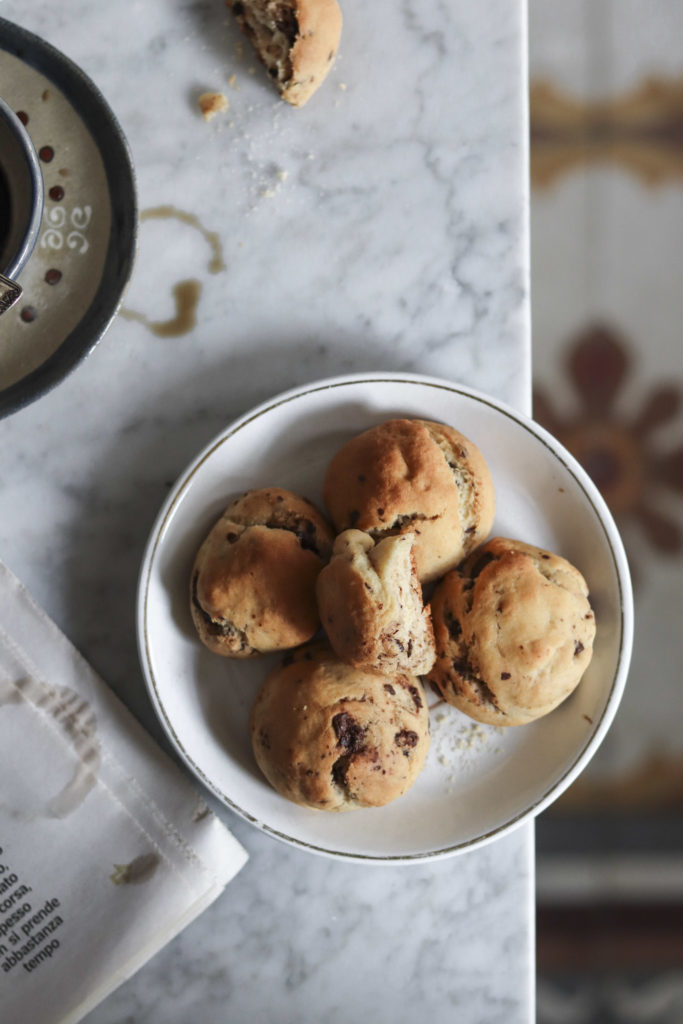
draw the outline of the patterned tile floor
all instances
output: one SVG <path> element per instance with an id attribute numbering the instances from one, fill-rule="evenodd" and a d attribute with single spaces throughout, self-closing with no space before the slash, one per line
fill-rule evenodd
<path id="1" fill-rule="evenodd" d="M 622 530 L 634 577 L 636 628 L 633 664 L 625 697 L 612 731 L 588 771 L 538 823 L 539 911 L 539 1020 L 544 1024 L 636 1022 L 672 1024 L 683 1020 L 683 707 L 680 682 L 683 650 L 681 569 L 683 565 L 683 346 L 683 7 L 668 0 L 530 0 L 530 75 L 532 291 L 535 416 L 571 449 L 598 484 Z"/>

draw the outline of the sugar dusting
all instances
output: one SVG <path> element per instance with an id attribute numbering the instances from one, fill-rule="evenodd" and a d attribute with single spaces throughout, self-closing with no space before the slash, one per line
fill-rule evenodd
<path id="1" fill-rule="evenodd" d="M 499 741 L 505 732 L 504 728 L 479 723 L 464 716 L 455 709 L 444 704 L 436 704 L 431 711 L 431 756 L 436 758 L 441 770 L 445 772 L 446 782 L 449 789 L 453 787 L 464 772 L 468 773 L 476 769 L 482 755 L 500 754 L 502 749 Z"/>

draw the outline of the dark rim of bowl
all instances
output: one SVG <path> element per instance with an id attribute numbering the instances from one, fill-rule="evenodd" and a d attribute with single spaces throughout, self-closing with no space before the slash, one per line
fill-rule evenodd
<path id="1" fill-rule="evenodd" d="M 4 272 L 7 277 L 11 279 L 20 272 L 31 254 L 40 231 L 43 209 L 43 179 L 37 155 L 29 136 L 21 122 L 14 112 L 4 101 L 0 99 L 0 115 L 7 124 L 21 150 L 29 173 L 31 189 L 31 215 L 25 235 L 17 249 L 11 254 Z"/>
<path id="2" fill-rule="evenodd" d="M 105 169 L 111 204 L 111 231 L 101 280 L 92 302 L 82 318 L 53 354 L 24 378 L 0 392 L 0 418 L 13 413 L 45 394 L 59 383 L 92 351 L 114 318 L 131 275 L 137 241 L 137 204 L 134 169 L 127 141 L 118 122 L 103 96 L 86 74 L 58 50 L 37 36 L 0 17 L 0 48 L 49 77 L 77 110 L 100 151 Z"/>

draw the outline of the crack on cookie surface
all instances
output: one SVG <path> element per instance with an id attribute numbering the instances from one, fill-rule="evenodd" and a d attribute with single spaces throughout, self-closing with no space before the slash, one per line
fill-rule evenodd
<path id="1" fill-rule="evenodd" d="M 395 536 L 408 532 L 410 527 L 419 522 L 432 522 L 440 519 L 439 515 L 428 516 L 422 513 L 415 512 L 408 514 L 402 514 L 395 517 L 391 524 L 385 527 L 373 527 L 367 530 L 368 534 L 377 542 L 382 540 L 388 537 Z"/>
<path id="2" fill-rule="evenodd" d="M 480 704 L 485 702 L 495 708 L 500 714 L 504 714 L 497 701 L 495 695 L 485 680 L 478 675 L 469 659 L 469 655 L 466 650 L 461 657 L 451 658 L 452 667 L 455 674 L 452 684 L 454 691 L 460 695 L 472 700 L 472 695 L 461 686 L 458 686 L 458 677 L 472 689 L 474 696 L 475 702 Z"/>
<path id="3" fill-rule="evenodd" d="M 232 622 L 222 619 L 215 620 L 204 608 L 199 600 L 197 591 L 199 574 L 197 571 L 192 578 L 192 603 L 206 625 L 208 634 L 214 637 L 223 637 L 238 640 L 240 644 L 239 652 L 248 651 L 256 653 L 255 649 L 249 644 L 246 632 L 239 629 Z"/>

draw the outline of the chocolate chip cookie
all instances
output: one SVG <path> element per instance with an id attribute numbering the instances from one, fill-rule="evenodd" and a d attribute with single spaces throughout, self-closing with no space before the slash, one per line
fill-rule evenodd
<path id="1" fill-rule="evenodd" d="M 340 661 L 327 645 L 313 643 L 285 656 L 282 665 L 268 676 L 256 699 L 251 715 L 250 730 L 255 759 L 264 775 L 278 793 L 297 804 L 321 810 L 340 811 L 385 805 L 403 795 L 414 783 L 425 762 L 429 744 L 429 719 L 424 690 L 417 678 L 399 673 L 391 677 L 354 668 Z"/>
<path id="2" fill-rule="evenodd" d="M 353 528 L 370 534 L 377 541 L 385 537 L 410 532 L 415 533 L 415 554 L 420 582 L 434 581 L 453 568 L 488 536 L 493 522 L 495 507 L 494 489 L 489 470 L 481 453 L 473 443 L 452 427 L 438 423 L 415 419 L 395 419 L 380 424 L 353 438 L 338 451 L 329 465 L 324 482 L 323 497 L 338 532 Z"/>
<path id="3" fill-rule="evenodd" d="M 315 591 L 316 577 L 331 554 L 333 534 L 318 510 L 304 498 L 280 488 L 268 488 L 248 492 L 229 506 L 201 545 L 191 575 L 191 614 L 202 643 L 215 653 L 230 657 L 249 657 L 290 648 L 309 640 L 319 628 Z"/>
<path id="4" fill-rule="evenodd" d="M 369 534 L 356 530 L 347 530 L 336 538 L 330 563 L 319 574 L 316 588 L 321 621 L 336 655 L 351 665 L 386 673 L 405 672 L 419 675 L 428 672 L 435 660 L 434 637 L 429 609 L 424 607 L 413 550 L 415 535 L 409 532 L 375 541 Z"/>
<path id="5" fill-rule="evenodd" d="M 436 663 L 427 678 L 443 699 L 478 721 L 501 726 L 526 724 L 552 711 L 577 687 L 592 657 L 596 623 L 589 601 L 587 584 L 580 572 L 563 557 L 516 540 L 494 538 L 470 556 L 457 571 L 450 572 L 436 587 L 431 604 L 437 651 Z"/>

